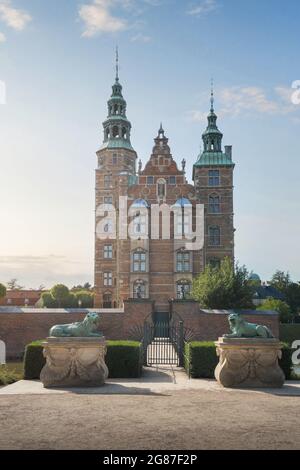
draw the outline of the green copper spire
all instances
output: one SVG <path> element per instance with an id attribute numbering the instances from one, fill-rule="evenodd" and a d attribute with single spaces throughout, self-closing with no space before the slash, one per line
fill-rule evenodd
<path id="1" fill-rule="evenodd" d="M 214 96 L 213 79 L 211 82 L 210 110 L 207 118 L 208 122 L 207 128 L 202 135 L 203 145 L 203 152 L 200 151 L 197 161 L 194 165 L 194 167 L 209 166 L 215 166 L 220 165 L 224 166 L 233 165 L 231 157 L 231 152 L 227 151 L 228 147 L 225 147 L 225 154 L 222 150 L 222 142 L 223 136 L 222 132 L 218 129 L 217 124 L 217 116 L 214 109 Z"/>
<path id="2" fill-rule="evenodd" d="M 112 87 L 112 93 L 110 98 L 108 101 L 108 114 L 107 119 L 103 122 L 104 136 L 103 144 L 101 148 L 123 148 L 132 149 L 130 138 L 131 124 L 126 115 L 126 110 L 127 104 L 122 94 L 122 86 L 119 81 L 119 52 L 117 46 L 116 51 L 116 73 L 115 82 Z"/>

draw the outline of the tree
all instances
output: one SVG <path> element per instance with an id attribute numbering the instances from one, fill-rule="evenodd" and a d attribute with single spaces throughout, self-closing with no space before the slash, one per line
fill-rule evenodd
<path id="1" fill-rule="evenodd" d="M 272 277 L 270 283 L 270 285 L 278 290 L 284 294 L 285 294 L 288 287 L 291 283 L 291 280 L 289 272 L 285 273 L 284 271 L 277 270 L 273 276 Z"/>
<path id="2" fill-rule="evenodd" d="M 243 308 L 249 308 L 253 307 L 252 300 L 252 296 L 253 292 L 252 288 L 249 284 L 249 274 L 246 268 L 237 265 L 234 267 L 230 258 L 225 258 L 221 263 L 220 268 L 215 268 L 209 265 L 205 268 L 204 272 L 197 277 L 193 282 L 192 297 L 199 302 L 201 307 L 207 308 L 218 309 Z"/>
<path id="3" fill-rule="evenodd" d="M 293 315 L 290 307 L 286 302 L 272 298 L 266 300 L 256 309 L 259 311 L 273 310 L 279 313 L 280 322 L 283 323 L 290 323 L 293 319 Z"/>
<path id="4" fill-rule="evenodd" d="M 50 293 L 53 298 L 56 302 L 59 308 L 64 307 L 68 304 L 70 293 L 68 287 L 62 284 L 56 284 L 50 291 Z"/>
<path id="5" fill-rule="evenodd" d="M 25 287 L 18 284 L 18 280 L 16 278 L 12 278 L 11 280 L 7 282 L 7 286 L 9 290 L 20 290 L 24 288 Z"/>
<path id="6" fill-rule="evenodd" d="M 6 296 L 6 287 L 2 284 L 0 282 L 0 299 Z"/>
<path id="7" fill-rule="evenodd" d="M 76 291 L 75 295 L 77 306 L 80 306 L 84 308 L 92 308 L 94 303 L 94 294 L 88 291 L 82 290 L 77 292 Z"/>
<path id="8" fill-rule="evenodd" d="M 49 293 L 51 292 L 43 292 L 41 296 L 41 302 L 43 307 L 50 308 L 57 308 L 58 306 L 55 300 L 51 294 Z"/>

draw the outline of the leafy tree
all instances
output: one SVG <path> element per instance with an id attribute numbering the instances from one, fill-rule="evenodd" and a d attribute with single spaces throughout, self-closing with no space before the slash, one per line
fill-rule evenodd
<path id="1" fill-rule="evenodd" d="M 53 298 L 56 302 L 58 307 L 61 308 L 61 307 L 65 307 L 68 302 L 70 294 L 68 287 L 62 284 L 56 284 L 50 291 L 50 293 Z"/>
<path id="2" fill-rule="evenodd" d="M 199 302 L 201 307 L 216 309 L 245 308 L 253 308 L 252 299 L 253 288 L 249 285 L 249 274 L 247 270 L 244 266 L 241 267 L 237 265 L 234 267 L 230 258 L 225 258 L 221 263 L 220 268 L 215 268 L 209 265 L 205 268 L 204 272 L 197 277 L 193 282 L 192 297 Z"/>
<path id="3" fill-rule="evenodd" d="M 0 282 L 0 299 L 4 297 L 5 297 L 6 293 L 6 287 L 2 284 Z"/>
<path id="4" fill-rule="evenodd" d="M 288 323 L 292 322 L 293 318 L 293 315 L 290 307 L 286 302 L 272 298 L 266 300 L 259 306 L 256 308 L 260 311 L 273 310 L 279 313 L 280 322 L 283 323 Z"/>
<path id="5" fill-rule="evenodd" d="M 24 288 L 25 287 L 18 284 L 18 280 L 16 278 L 12 278 L 11 280 L 7 282 L 7 286 L 9 290 L 20 290 Z"/>
<path id="6" fill-rule="evenodd" d="M 273 276 L 270 282 L 270 285 L 275 288 L 281 292 L 285 294 L 287 289 L 291 282 L 290 274 L 288 272 L 286 273 L 283 271 L 277 270 Z"/>
<path id="7" fill-rule="evenodd" d="M 84 308 L 92 308 L 94 303 L 94 294 L 88 291 L 82 290 L 77 292 L 76 291 L 75 296 L 77 305 L 75 306 L 79 306 L 79 305 Z"/>
<path id="8" fill-rule="evenodd" d="M 50 292 L 44 292 L 43 294 L 42 292 L 41 298 L 42 306 L 48 308 L 57 308 L 58 306 L 56 301 L 53 297 Z"/>

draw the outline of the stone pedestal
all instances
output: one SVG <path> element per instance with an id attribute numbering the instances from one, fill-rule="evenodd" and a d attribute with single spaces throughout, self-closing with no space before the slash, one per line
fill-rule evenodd
<path id="1" fill-rule="evenodd" d="M 94 387 L 103 385 L 108 376 L 108 370 L 105 363 L 106 345 L 105 337 L 50 337 L 43 343 L 44 349 L 44 355 L 46 359 L 46 364 L 41 372 L 40 378 L 45 388 L 56 387 Z"/>
<path id="2" fill-rule="evenodd" d="M 222 338 L 215 343 L 217 348 L 217 354 L 219 357 L 219 363 L 215 370 L 215 377 L 219 384 L 225 387 L 254 388 L 260 388 L 264 387 L 277 388 L 282 387 L 285 377 L 283 372 L 278 363 L 278 360 L 281 356 L 281 343 L 276 339 L 272 338 L 268 339 L 262 338 Z"/>

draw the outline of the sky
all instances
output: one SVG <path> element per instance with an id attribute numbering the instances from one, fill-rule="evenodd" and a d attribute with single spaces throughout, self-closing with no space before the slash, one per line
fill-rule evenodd
<path id="1" fill-rule="evenodd" d="M 144 164 L 148 160 L 159 125 L 162 121 L 174 157 L 179 164 L 184 157 L 187 161 L 187 176 L 191 182 L 192 166 L 199 154 L 209 106 L 211 76 L 214 80 L 215 104 L 219 127 L 224 134 L 223 144 L 233 145 L 234 172 L 235 248 L 236 259 L 267 281 L 277 268 L 289 272 L 294 280 L 300 280 L 300 257 L 299 246 L 300 103 L 299 40 L 300 4 L 298 0 L 190 0 L 0 0 L 0 221 L 0 283 L 16 277 L 21 285 L 30 288 L 62 282 L 70 286 L 93 280 L 94 234 L 94 172 L 96 165 L 96 152 L 102 144 L 102 122 L 106 118 L 107 104 L 114 78 L 115 47 L 118 43 L 120 59 L 120 78 L 127 103 L 127 115 L 132 124 L 132 144 Z"/>

